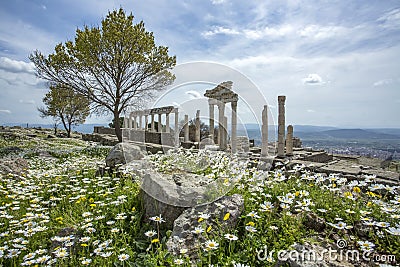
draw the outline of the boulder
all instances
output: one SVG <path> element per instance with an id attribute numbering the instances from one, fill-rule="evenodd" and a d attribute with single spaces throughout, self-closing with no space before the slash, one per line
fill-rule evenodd
<path id="1" fill-rule="evenodd" d="M 326 227 L 326 223 L 324 219 L 318 216 L 314 213 L 307 213 L 305 216 L 303 224 L 305 224 L 303 225 L 309 229 L 310 229 L 314 230 L 318 232 L 322 232 Z"/>
<path id="2" fill-rule="evenodd" d="M 215 145 L 215 144 L 212 138 L 207 137 L 207 138 L 202 139 L 199 145 L 200 150 L 201 149 L 204 149 L 206 146 Z"/>
<path id="3" fill-rule="evenodd" d="M 362 266 L 366 265 L 355 265 L 348 261 L 343 256 L 343 259 L 340 259 L 340 251 L 330 245 L 323 246 L 325 245 L 313 244 L 306 243 L 304 244 L 296 244 L 289 249 L 285 250 L 285 253 L 279 253 L 279 257 L 278 261 L 275 265 L 275 267 L 284 266 L 307 267 L 345 267 Z M 332 255 L 328 254 L 331 250 Z"/>
<path id="4" fill-rule="evenodd" d="M 106 158 L 106 166 L 110 167 L 111 168 L 115 168 L 117 164 L 118 165 L 123 165 L 132 161 L 141 159 L 145 156 L 144 152 L 139 148 L 141 147 L 128 143 L 124 142 L 126 143 L 119 143 L 112 148 L 110 152 Z"/>
<path id="5" fill-rule="evenodd" d="M 6 174 L 10 173 L 15 174 L 20 174 L 24 171 L 29 167 L 28 163 L 25 159 L 21 158 L 15 158 L 11 159 L 1 159 L 0 162 L 0 173 L 2 174 Z"/>
<path id="6" fill-rule="evenodd" d="M 206 227 L 211 226 L 212 231 L 228 231 L 236 227 L 236 225 L 244 209 L 244 200 L 242 196 L 238 194 L 235 194 L 231 196 L 224 196 L 214 202 L 204 205 L 196 206 L 186 210 L 175 220 L 171 236 L 167 242 L 167 249 L 174 254 L 179 254 L 180 249 L 188 249 L 188 254 L 192 259 L 196 259 L 198 256 L 198 250 L 205 241 L 204 237 L 200 234 L 196 234 L 192 232 L 197 226 Z M 209 214 L 210 218 L 199 222 L 199 213 Z M 224 218 L 228 212 L 230 217 L 224 220 Z"/>

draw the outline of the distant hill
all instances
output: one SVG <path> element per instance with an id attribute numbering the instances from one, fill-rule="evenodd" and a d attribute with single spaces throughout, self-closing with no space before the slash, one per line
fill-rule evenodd
<path id="1" fill-rule="evenodd" d="M 293 125 L 294 133 L 299 132 L 320 132 L 330 130 L 335 130 L 340 128 L 329 126 L 323 126 L 305 125 Z"/>
<path id="2" fill-rule="evenodd" d="M 108 124 L 83 124 L 81 125 L 75 126 L 74 125 L 72 130 L 75 131 L 82 133 L 93 133 L 94 126 L 103 126 L 108 127 Z M 24 127 L 24 128 L 28 126 L 30 128 L 38 127 L 45 128 L 53 129 L 54 125 L 52 124 L 30 124 L 12 123 L 6 123 L 5 126 L 17 126 Z M 63 130 L 64 129 L 62 125 L 59 125 L 58 128 L 59 129 Z"/>
<path id="3" fill-rule="evenodd" d="M 400 135 L 389 134 L 385 133 L 368 130 L 360 129 L 336 129 L 334 130 L 329 130 L 317 132 L 297 132 L 294 134 L 304 140 L 311 139 L 317 140 L 336 139 L 361 140 L 366 140 L 364 139 L 373 140 L 400 140 Z"/>

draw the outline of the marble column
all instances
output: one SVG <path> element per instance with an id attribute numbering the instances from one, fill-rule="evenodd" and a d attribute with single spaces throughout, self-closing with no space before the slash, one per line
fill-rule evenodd
<path id="1" fill-rule="evenodd" d="M 286 155 L 288 156 L 292 156 L 293 154 L 293 127 L 292 125 L 288 125 L 287 128 L 286 145 Z"/>
<path id="2" fill-rule="evenodd" d="M 234 102 L 231 102 L 232 115 L 231 120 L 231 149 L 232 153 L 236 153 L 237 149 L 237 101 L 232 101 Z"/>
<path id="3" fill-rule="evenodd" d="M 126 128 L 133 128 L 133 113 L 131 112 L 129 116 L 128 125 L 127 123 Z"/>
<path id="4" fill-rule="evenodd" d="M 148 130 L 148 115 L 145 115 L 145 128 L 143 129 Z"/>
<path id="5" fill-rule="evenodd" d="M 167 113 L 166 114 L 166 132 L 169 133 L 170 133 L 170 126 L 169 123 L 170 125 L 169 119 L 169 115 L 171 114 Z"/>
<path id="6" fill-rule="evenodd" d="M 196 111 L 195 128 L 195 142 L 200 142 L 200 110 L 198 110 Z"/>
<path id="7" fill-rule="evenodd" d="M 221 150 L 225 150 L 226 148 L 226 143 L 224 143 L 224 117 L 225 117 L 224 113 L 225 105 L 223 102 L 219 102 L 218 104 L 219 114 L 219 125 L 218 136 L 219 136 L 218 140 L 219 146 Z"/>
<path id="8" fill-rule="evenodd" d="M 162 116 L 161 118 L 162 114 L 158 114 L 158 127 L 157 132 L 160 132 L 161 134 L 162 130 L 162 122 L 161 124 Z"/>
<path id="9" fill-rule="evenodd" d="M 151 131 L 154 132 L 155 130 L 154 115 L 155 114 L 151 114 Z"/>
<path id="10" fill-rule="evenodd" d="M 179 119 L 178 114 L 179 116 L 178 108 L 175 108 L 174 111 L 174 117 L 175 123 L 174 127 L 175 135 L 175 147 L 179 147 L 180 144 L 179 139 Z"/>
<path id="11" fill-rule="evenodd" d="M 286 96 L 278 96 L 278 106 L 279 104 L 278 111 L 278 151 L 277 156 L 280 157 L 284 157 L 285 155 L 284 149 L 285 147 L 285 104 Z"/>
<path id="12" fill-rule="evenodd" d="M 133 129 L 135 129 L 136 131 L 137 127 L 137 116 L 138 115 L 134 114 L 133 119 Z"/>
<path id="13" fill-rule="evenodd" d="M 213 141 L 214 139 L 214 103 L 213 99 L 209 99 L 209 136 L 210 134 Z"/>
<path id="14" fill-rule="evenodd" d="M 264 108 L 262 112 L 262 140 L 261 157 L 269 156 L 268 155 L 268 106 L 264 104 Z"/>
<path id="15" fill-rule="evenodd" d="M 142 110 L 139 114 L 139 130 L 142 130 L 143 128 L 143 123 L 142 116 L 143 118 L 143 113 Z"/>
<path id="16" fill-rule="evenodd" d="M 223 139 L 224 149 L 226 150 L 228 142 L 227 143 L 228 139 L 228 129 L 227 122 L 228 120 L 226 116 L 224 116 L 223 125 Z"/>
<path id="17" fill-rule="evenodd" d="M 187 142 L 189 141 L 189 122 L 188 115 L 185 115 L 184 118 L 184 141 Z"/>
<path id="18" fill-rule="evenodd" d="M 128 128 L 129 126 L 129 119 L 126 117 L 124 117 L 123 127 L 121 128 Z"/>

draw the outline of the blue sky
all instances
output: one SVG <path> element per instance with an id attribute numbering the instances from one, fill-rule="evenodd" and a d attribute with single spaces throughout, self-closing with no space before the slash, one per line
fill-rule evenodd
<path id="1" fill-rule="evenodd" d="M 400 23 L 400 4 L 399 0 L 371 1 L 303 1 L 299 0 L 283 1 L 199 0 L 187 1 L 119 1 L 71 0 L 65 1 L 43 0 L 17 0 L 0 2 L 0 123 L 43 123 L 51 121 L 41 119 L 36 109 L 47 90 L 44 83 L 34 76 L 34 66 L 29 62 L 28 55 L 37 49 L 46 54 L 51 53 L 57 43 L 73 39 L 77 28 L 99 24 L 109 11 L 121 7 L 134 15 L 137 21 L 144 20 L 147 30 L 154 32 L 157 44 L 168 46 L 171 53 L 176 55 L 178 64 L 198 61 L 222 64 L 237 71 L 252 81 L 271 107 L 272 117 L 276 116 L 277 95 L 286 95 L 287 122 L 294 124 L 328 125 L 346 127 L 400 127 Z M 234 78 L 233 89 L 239 93 L 248 94 L 248 102 L 257 101 L 260 95 L 249 93 L 248 88 Z M 204 86 L 189 88 L 181 95 L 189 100 L 197 97 L 192 91 L 198 91 L 201 96 Z M 108 122 L 109 118 L 90 117 L 87 122 Z M 242 121 L 247 122 L 252 119 L 243 114 Z M 213 74 L 208 68 L 203 68 L 204 73 Z M 221 82 L 230 78 L 222 76 L 218 77 Z M 258 114 L 262 111 L 257 107 L 253 111 Z M 177 76 L 177 81 L 186 80 Z"/>

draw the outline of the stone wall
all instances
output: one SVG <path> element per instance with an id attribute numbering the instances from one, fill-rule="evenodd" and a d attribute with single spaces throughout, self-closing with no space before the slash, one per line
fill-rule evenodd
<path id="1" fill-rule="evenodd" d="M 305 155 L 303 159 L 303 160 L 308 161 L 321 163 L 325 163 L 333 160 L 333 155 L 330 155 L 325 152 L 316 152 L 318 153 L 313 153 L 310 155 Z"/>
<path id="2" fill-rule="evenodd" d="M 162 132 L 164 133 L 157 132 L 153 132 L 135 129 L 127 128 L 129 129 L 123 129 L 123 134 L 124 138 L 126 138 L 131 141 L 148 143 L 157 144 L 168 146 L 174 146 L 175 144 L 175 138 L 174 133 L 170 133 Z"/>

